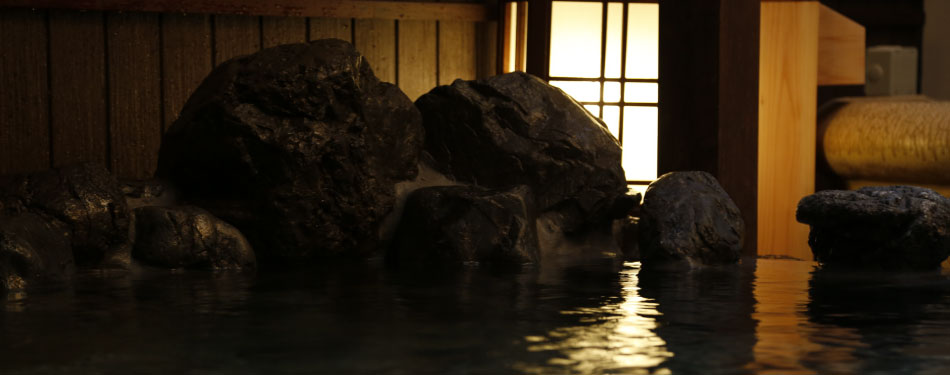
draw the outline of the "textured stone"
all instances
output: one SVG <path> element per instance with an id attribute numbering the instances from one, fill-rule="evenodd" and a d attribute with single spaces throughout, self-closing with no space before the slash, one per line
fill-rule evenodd
<path id="1" fill-rule="evenodd" d="M 740 259 L 744 233 L 744 224 L 739 210 L 714 177 L 707 172 L 673 172 L 665 174 L 649 185 L 643 200 L 639 225 L 639 237 L 640 253 L 645 263 L 654 260 L 686 260 L 692 263 L 707 264 L 735 263 Z"/>
<path id="2" fill-rule="evenodd" d="M 81 265 L 106 266 L 127 266 L 127 252 L 129 248 L 130 211 L 117 181 L 103 166 L 95 164 L 80 164 L 12 178 L 0 185 L 0 201 L 4 201 L 3 210 L 7 215 L 30 212 L 40 214 L 48 219 L 53 218 L 64 223 L 70 232 L 72 249 L 77 263 Z"/>
<path id="3" fill-rule="evenodd" d="M 135 209 L 136 237 L 132 254 L 135 259 L 154 266 L 173 268 L 236 269 L 253 269 L 256 264 L 255 255 L 250 245 L 241 233 L 234 227 L 200 208 L 189 206 L 165 207 L 149 206 Z"/>
<path id="4" fill-rule="evenodd" d="M 886 187 L 868 187 L 853 191 L 822 191 L 803 198 L 799 203 L 796 215 L 797 221 L 810 225 L 809 244 L 817 261 L 827 266 L 858 267 L 893 269 L 903 268 L 918 269 L 936 269 L 950 254 L 950 200 L 930 189 L 907 186 L 890 186 Z"/>
<path id="5" fill-rule="evenodd" d="M 0 290 L 20 290 L 37 284 L 60 283 L 70 280 L 75 272 L 74 260 L 69 241 L 69 231 L 62 222 L 47 219 L 31 213 L 0 217 Z"/>
<path id="6" fill-rule="evenodd" d="M 417 174 L 417 163 L 424 136 L 419 111 L 396 86 L 377 80 L 368 63 L 349 43 L 334 39 L 279 46 L 225 62 L 216 68 L 194 93 L 162 140 L 157 175 L 177 185 L 186 201 L 204 208 L 240 229 L 257 250 L 259 259 L 289 262 L 323 257 L 363 254 L 376 249 L 381 221 L 394 205 L 394 185 Z"/>
<path id="7" fill-rule="evenodd" d="M 400 264 L 462 264 L 476 262 L 494 266 L 514 266 L 537 262 L 539 258 L 538 241 L 535 226 L 535 218 L 530 209 L 530 194 L 525 186 L 501 192 L 473 186 L 442 186 L 421 188 L 409 194 L 402 219 L 396 231 L 388 256 L 389 261 Z"/>
<path id="8" fill-rule="evenodd" d="M 611 218 L 619 218 L 636 203 L 624 194 L 627 189 L 621 164 L 621 147 L 605 126 L 565 93 L 535 77 L 524 73 L 511 73 L 476 81 L 456 80 L 451 86 L 440 86 L 419 98 L 416 103 L 422 113 L 426 132 L 425 149 L 434 157 L 436 169 L 454 179 L 496 189 L 506 189 L 521 185 L 529 185 L 534 195 L 538 212 L 555 211 L 560 214 L 559 223 L 566 232 L 575 231 L 590 223 L 605 223 Z"/>

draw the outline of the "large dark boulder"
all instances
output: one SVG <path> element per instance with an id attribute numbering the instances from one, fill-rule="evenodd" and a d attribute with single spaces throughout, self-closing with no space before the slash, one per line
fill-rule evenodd
<path id="1" fill-rule="evenodd" d="M 907 186 L 890 186 L 886 187 L 867 187 L 854 191 L 828 190 L 804 197 L 799 203 L 796 215 L 797 221 L 810 225 L 809 242 L 816 261 L 830 267 L 850 267 L 896 269 L 936 269 L 950 254 L 950 200 L 930 189 Z"/>
<path id="2" fill-rule="evenodd" d="M 39 284 L 60 283 L 70 280 L 75 272 L 74 260 L 69 239 L 69 230 L 62 222 L 47 219 L 30 213 L 0 217 L 0 290 L 18 290 Z"/>
<path id="3" fill-rule="evenodd" d="M 414 177 L 424 138 L 420 114 L 411 101 L 394 85 L 378 81 L 366 60 L 349 43 L 334 39 L 279 46 L 228 61 L 217 67 L 196 90 L 162 140 L 157 175 L 174 183 L 181 191 L 183 199 L 208 211 L 241 229 L 258 253 L 259 259 L 291 262 L 318 257 L 360 254 L 376 248 L 380 221 L 394 207 L 394 183 Z"/>
<path id="4" fill-rule="evenodd" d="M 713 176 L 705 172 L 668 172 L 649 185 L 644 196 L 639 224 L 639 250 L 644 263 L 655 260 L 682 260 L 702 264 L 722 264 L 735 263 L 740 259 L 743 242 L 744 226 L 739 209 Z"/>
<path id="5" fill-rule="evenodd" d="M 457 180 L 497 189 L 507 189 L 520 185 L 528 185 L 533 192 L 539 213 L 553 212 L 560 216 L 558 220 L 566 232 L 574 231 L 591 222 L 606 222 L 610 215 L 620 218 L 628 208 L 636 204 L 624 196 L 627 189 L 621 163 L 621 146 L 603 124 L 565 93 L 535 77 L 524 73 L 511 73 L 476 81 L 456 80 L 451 86 L 440 86 L 419 98 L 415 103 L 422 113 L 426 133 L 425 150 L 433 156 L 437 170 Z M 617 204 L 627 206 L 618 209 Z"/>
<path id="6" fill-rule="evenodd" d="M 0 184 L 0 206 L 5 214 L 36 213 L 50 219 L 62 221 L 70 232 L 72 248 L 76 262 L 80 265 L 103 266 L 127 266 L 130 241 L 129 236 L 131 214 L 119 184 L 113 175 L 100 164 L 80 164 L 27 175 L 13 177 Z"/>
<path id="7" fill-rule="evenodd" d="M 148 206 L 135 209 L 136 236 L 132 254 L 134 258 L 144 263 L 156 266 L 172 268 L 231 269 L 253 269 L 256 264 L 255 255 L 250 245 L 241 233 L 234 227 L 200 208 L 189 206 L 166 207 Z"/>
<path id="8" fill-rule="evenodd" d="M 409 195 L 387 257 L 392 263 L 415 265 L 459 265 L 474 262 L 495 267 L 519 266 L 526 263 L 533 263 L 539 260 L 538 240 L 535 225 L 535 218 L 530 207 L 530 193 L 526 187 L 518 187 L 508 191 L 495 191 L 475 186 L 438 186 L 418 189 Z"/>

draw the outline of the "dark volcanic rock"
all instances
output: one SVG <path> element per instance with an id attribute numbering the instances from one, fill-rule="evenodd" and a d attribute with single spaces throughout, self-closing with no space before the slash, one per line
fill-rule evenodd
<path id="1" fill-rule="evenodd" d="M 494 191 L 474 186 L 444 186 L 422 188 L 411 193 L 407 200 L 403 216 L 394 236 L 388 255 L 389 260 L 395 263 L 426 264 L 462 264 L 468 262 L 478 262 L 496 266 L 514 266 L 538 261 L 539 255 L 535 218 L 530 209 L 530 194 L 526 187 L 518 187 L 504 192 Z"/>
<path id="2" fill-rule="evenodd" d="M 714 264 L 735 263 L 740 259 L 744 232 L 744 224 L 739 210 L 714 177 L 707 172 L 669 172 L 649 185 L 644 197 L 639 225 L 640 254 L 644 261 L 655 260 L 686 260 L 703 264 Z"/>
<path id="3" fill-rule="evenodd" d="M 153 206 L 159 206 L 166 207 L 176 205 L 178 201 L 178 192 L 172 185 L 164 181 L 155 179 L 135 181 L 122 181 L 121 186 L 122 192 L 125 196 L 128 207 L 133 210 L 140 207 Z"/>
<path id="4" fill-rule="evenodd" d="M 527 185 L 532 189 L 539 212 L 556 211 L 561 213 L 560 223 L 566 231 L 573 231 L 588 222 L 605 222 L 611 214 L 626 210 L 615 208 L 619 204 L 629 207 L 637 204 L 624 195 L 627 189 L 621 163 L 621 149 L 619 143 L 599 120 L 593 117 L 568 95 L 533 76 L 522 73 L 511 73 L 477 81 L 456 80 L 451 86 L 440 86 L 419 98 L 416 104 L 422 112 L 426 133 L 425 148 L 437 162 L 435 168 L 455 179 L 491 188 L 506 189 L 519 185 Z"/>
<path id="5" fill-rule="evenodd" d="M 367 61 L 348 43 L 338 40 L 320 40 L 304 44 L 282 45 L 226 62 L 215 69 L 190 98 L 181 114 L 162 140 L 157 176 L 170 180 L 182 191 L 183 199 L 206 209 L 240 229 L 257 250 L 259 259 L 293 261 L 315 257 L 359 254 L 376 248 L 380 221 L 393 207 L 395 182 L 412 178 L 417 172 L 417 161 L 423 142 L 421 115 L 409 99 L 395 86 L 376 79 Z"/>
<path id="6" fill-rule="evenodd" d="M 46 219 L 32 213 L 25 213 L 20 215 L 0 217 L 0 290 L 19 290 L 38 283 L 59 283 L 71 279 L 75 271 L 74 260 L 69 241 L 69 231 L 62 222 Z"/>
<path id="7" fill-rule="evenodd" d="M 822 191 L 803 198 L 799 203 L 796 215 L 797 221 L 810 225 L 809 243 L 816 260 L 824 265 L 852 267 L 935 269 L 950 255 L 950 200 L 930 189 L 906 186 L 891 186 L 887 187 L 867 187 L 854 191 Z"/>
<path id="8" fill-rule="evenodd" d="M 250 245 L 241 233 L 234 227 L 200 208 L 188 206 L 168 207 L 149 206 L 135 209 L 136 239 L 132 254 L 134 258 L 147 264 L 164 267 L 175 268 L 246 269 L 253 269 L 256 264 L 256 258 Z"/>
<path id="9" fill-rule="evenodd" d="M 81 164 L 13 178 L 0 188 L 0 199 L 5 213 L 12 214 L 31 212 L 54 218 L 65 223 L 70 232 L 72 247 L 76 262 L 81 265 L 126 266 L 129 247 L 130 211 L 116 179 L 103 166 L 94 164 Z"/>

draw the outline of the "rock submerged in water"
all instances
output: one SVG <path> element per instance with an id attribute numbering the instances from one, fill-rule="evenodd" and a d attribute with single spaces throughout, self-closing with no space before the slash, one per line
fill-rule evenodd
<path id="1" fill-rule="evenodd" d="M 62 222 L 70 233 L 70 243 L 77 264 L 90 266 L 121 267 L 128 266 L 128 254 L 130 247 L 129 233 L 131 214 L 117 179 L 102 165 L 86 163 L 11 178 L 0 185 L 0 214 L 13 215 L 24 213 L 35 213 L 45 217 L 47 221 L 57 220 Z"/>
<path id="2" fill-rule="evenodd" d="M 418 99 L 416 103 L 422 113 L 426 133 L 425 150 L 434 157 L 436 169 L 456 180 L 494 189 L 507 189 L 520 185 L 528 186 L 534 195 L 538 213 L 557 212 L 559 224 L 567 232 L 582 229 L 586 224 L 618 218 L 637 203 L 625 195 L 627 188 L 624 173 L 621 167 L 621 147 L 605 126 L 565 93 L 535 77 L 524 73 L 510 73 L 476 81 L 456 80 L 451 86 L 439 86 Z"/>
<path id="3" fill-rule="evenodd" d="M 816 260 L 826 266 L 840 267 L 898 269 L 936 269 L 950 254 L 950 200 L 930 189 L 907 186 L 890 186 L 886 187 L 867 187 L 854 191 L 829 190 L 820 192 L 803 198 L 799 203 L 796 215 L 797 221 L 810 225 L 809 243 Z"/>
<path id="4" fill-rule="evenodd" d="M 380 223 L 394 205 L 394 184 L 414 177 L 424 138 L 420 112 L 396 86 L 377 80 L 367 61 L 348 42 L 332 39 L 274 47 L 223 63 L 212 72 L 189 99 L 180 116 L 165 135 L 160 151 L 157 175 L 178 185 L 185 201 L 204 208 L 240 229 L 258 252 L 259 260 L 294 262 L 321 257 L 364 254 L 376 248 Z"/>
<path id="5" fill-rule="evenodd" d="M 197 207 L 187 206 L 167 207 L 150 206 L 138 208 L 134 211 L 136 239 L 132 254 L 135 259 L 150 265 L 172 268 L 235 269 L 253 269 L 256 264 L 256 258 L 250 245 L 244 237 L 237 229 L 206 211 Z"/>
<path id="6" fill-rule="evenodd" d="M 390 262 L 402 265 L 437 264 L 461 264 L 476 262 L 490 266 L 508 267 L 537 262 L 539 258 L 538 241 L 535 225 L 535 218 L 531 210 L 530 193 L 527 187 L 519 187 L 506 191 L 496 191 L 475 186 L 440 186 L 419 189 L 410 194 L 406 203 L 402 220 L 398 227 L 387 257 Z"/>
<path id="7" fill-rule="evenodd" d="M 683 260 L 703 264 L 722 264 L 735 263 L 740 259 L 744 233 L 744 224 L 739 209 L 711 174 L 699 171 L 667 173 L 649 185 L 643 200 L 639 225 L 639 250 L 644 263 L 656 260 Z"/>
<path id="8" fill-rule="evenodd" d="M 74 259 L 70 243 L 69 229 L 62 222 L 47 219 L 33 213 L 24 213 L 16 215 L 0 217 L 0 292 L 7 290 L 21 290 L 38 283 L 61 283 L 70 280 L 75 272 Z"/>

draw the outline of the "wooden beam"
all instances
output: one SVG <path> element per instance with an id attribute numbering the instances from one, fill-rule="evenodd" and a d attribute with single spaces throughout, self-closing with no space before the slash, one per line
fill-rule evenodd
<path id="1" fill-rule="evenodd" d="M 819 85 L 865 85 L 865 29 L 859 24 L 826 6 L 819 4 L 818 15 L 818 72 L 817 81 Z"/>
<path id="2" fill-rule="evenodd" d="M 271 1 L 251 0 L 0 0 L 0 8 L 61 9 L 111 11 L 133 11 L 175 13 L 233 14 L 263 16 L 284 16 L 338 18 L 369 18 L 407 20 L 448 20 L 481 21 L 492 20 L 495 15 L 485 4 L 460 3 L 387 1 L 337 0 L 275 0 Z"/>
<path id="3" fill-rule="evenodd" d="M 800 199 L 814 192 L 816 144 L 816 118 L 818 54 L 819 5 L 817 1 L 801 2 L 764 2 L 761 8 L 761 25 L 759 103 L 759 187 L 758 191 L 759 233 L 759 255 L 779 255 L 811 260 L 812 256 L 807 241 L 809 227 L 795 221 L 795 212 Z"/>
<path id="4" fill-rule="evenodd" d="M 701 170 L 713 174 L 741 210 L 745 224 L 744 255 L 756 255 L 757 215 L 758 109 L 759 0 L 680 0 L 659 2 L 659 82 L 658 173 L 688 170 Z"/>

